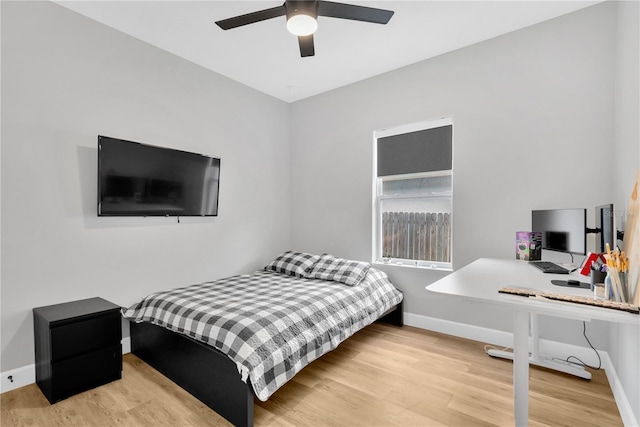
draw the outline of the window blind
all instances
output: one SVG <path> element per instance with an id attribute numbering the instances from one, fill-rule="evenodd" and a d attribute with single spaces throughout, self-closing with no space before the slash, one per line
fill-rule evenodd
<path id="1" fill-rule="evenodd" d="M 413 132 L 378 138 L 377 143 L 377 177 L 447 170 L 452 169 L 452 124 Z"/>

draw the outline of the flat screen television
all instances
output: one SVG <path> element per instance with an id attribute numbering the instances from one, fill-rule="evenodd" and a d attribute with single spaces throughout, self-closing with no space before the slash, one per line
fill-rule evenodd
<path id="1" fill-rule="evenodd" d="M 564 252 L 574 254 L 586 255 L 586 209 L 578 208 L 580 209 L 566 209 L 532 210 L 532 231 L 542 233 L 542 249 Z"/>
<path id="2" fill-rule="evenodd" d="M 217 216 L 218 212 L 220 165 L 220 159 L 199 154 L 103 136 L 98 136 L 98 216 Z"/>
<path id="3" fill-rule="evenodd" d="M 616 234 L 614 208 L 613 203 L 595 207 L 596 233 L 596 252 L 603 253 L 606 251 L 607 242 L 612 250 L 616 247 Z"/>

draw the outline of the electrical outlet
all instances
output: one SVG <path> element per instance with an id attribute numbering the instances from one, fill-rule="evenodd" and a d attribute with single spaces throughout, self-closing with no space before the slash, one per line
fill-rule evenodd
<path id="1" fill-rule="evenodd" d="M 32 364 L 16 369 L 0 373 L 0 393 L 2 393 L 16 389 L 30 384 L 35 383 L 35 365 Z"/>
<path id="2" fill-rule="evenodd" d="M 1 392 L 4 392 L 9 391 L 17 387 L 15 385 L 16 383 L 16 379 L 15 375 L 9 375 L 3 374 L 1 378 L 0 384 L 1 388 Z"/>

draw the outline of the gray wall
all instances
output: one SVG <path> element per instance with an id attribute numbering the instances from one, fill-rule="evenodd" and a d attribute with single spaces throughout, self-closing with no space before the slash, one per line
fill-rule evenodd
<path id="1" fill-rule="evenodd" d="M 594 226 L 594 207 L 608 202 L 626 205 L 638 159 L 638 92 L 637 13 L 623 20 L 634 7 L 608 2 L 293 104 L 291 117 L 293 202 L 293 245 L 311 251 L 328 251 L 340 256 L 370 261 L 372 250 L 372 131 L 449 115 L 454 116 L 454 266 L 455 270 L 480 257 L 514 258 L 515 231 L 529 230 L 531 209 L 587 207 L 589 226 Z M 448 273 L 384 265 L 393 282 L 406 293 L 405 310 L 410 313 L 506 331 L 511 331 L 512 313 L 426 292 L 424 287 Z M 586 347 L 581 322 L 542 317 L 540 325 L 542 338 Z M 637 360 L 625 349 L 617 366 L 636 363 L 623 372 L 632 378 L 625 384 L 630 399 L 637 399 Z M 609 325 L 591 321 L 586 329 L 595 347 L 609 350 Z M 617 139 L 616 125 L 622 114 L 628 123 L 624 138 Z M 631 153 L 631 157 L 617 160 L 625 165 L 614 173 L 615 152 Z M 571 262 L 569 255 L 545 253 L 545 257 L 561 262 Z M 623 49 L 625 71 L 618 70 Z M 588 242 L 590 251 L 595 249 L 592 237 Z M 623 91 L 625 105 L 620 104 Z"/>
<path id="2" fill-rule="evenodd" d="M 620 2 L 618 11 L 617 44 L 615 99 L 615 155 L 612 169 L 614 176 L 613 193 L 615 197 L 614 201 L 619 208 L 616 217 L 617 223 L 625 225 L 635 172 L 640 170 L 640 40 L 640 2 Z M 640 329 L 631 325 L 611 325 L 609 347 L 609 353 L 626 394 L 634 412 L 636 420 L 640 423 L 640 365 L 637 358 L 640 353 Z"/>
<path id="3" fill-rule="evenodd" d="M 152 291 L 214 279 L 259 268 L 288 247 L 290 239 L 290 175 L 289 170 L 288 105 L 49 2 L 2 2 L 2 274 L 1 281 L 2 372 L 33 363 L 32 307 L 97 296 L 125 306 Z M 217 218 L 181 218 L 181 223 L 168 218 L 98 218 L 96 214 L 97 134 L 117 137 L 221 157 L 220 211 Z"/>

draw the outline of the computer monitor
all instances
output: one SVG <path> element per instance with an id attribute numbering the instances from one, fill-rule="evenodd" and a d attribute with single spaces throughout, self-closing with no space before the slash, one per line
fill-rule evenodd
<path id="1" fill-rule="evenodd" d="M 532 231 L 542 233 L 542 249 L 569 253 L 573 254 L 586 255 L 586 209 L 580 208 L 570 209 L 532 210 Z"/>
<path id="2" fill-rule="evenodd" d="M 613 203 L 595 207 L 596 235 L 596 252 L 601 253 L 606 251 L 607 242 L 612 250 L 616 247 L 616 232 L 615 223 L 614 206 Z"/>

